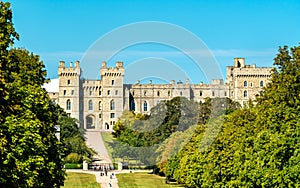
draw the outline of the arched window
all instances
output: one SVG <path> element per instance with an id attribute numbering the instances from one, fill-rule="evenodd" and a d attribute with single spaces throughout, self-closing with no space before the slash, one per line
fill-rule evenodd
<path id="1" fill-rule="evenodd" d="M 199 94 L 201 97 L 203 94 L 201 90 Z"/>
<path id="2" fill-rule="evenodd" d="M 145 92 L 144 90 L 144 96 L 148 95 L 147 94 L 146 90 Z"/>
<path id="3" fill-rule="evenodd" d="M 170 96 L 170 91 L 168 91 L 168 96 Z"/>
<path id="4" fill-rule="evenodd" d="M 160 96 L 160 91 L 157 91 L 157 96 Z"/>
<path id="5" fill-rule="evenodd" d="M 143 107 L 144 111 L 148 111 L 148 106 L 146 101 L 144 101 Z"/>
<path id="6" fill-rule="evenodd" d="M 102 104 L 100 100 L 99 103 L 98 109 L 101 110 L 102 110 Z"/>
<path id="7" fill-rule="evenodd" d="M 264 82 L 262 81 L 260 81 L 260 87 L 263 87 L 264 86 Z"/>
<path id="8" fill-rule="evenodd" d="M 135 111 L 135 104 L 134 100 L 131 100 L 130 109 L 130 110 Z"/>
<path id="9" fill-rule="evenodd" d="M 248 95 L 247 91 L 244 91 L 244 97 L 247 97 Z"/>
<path id="10" fill-rule="evenodd" d="M 182 96 L 182 91 L 180 91 L 180 96 Z"/>
<path id="11" fill-rule="evenodd" d="M 244 87 L 247 87 L 247 81 L 244 81 Z"/>
<path id="12" fill-rule="evenodd" d="M 92 100 L 89 100 L 88 107 L 89 110 L 93 110 L 93 104 Z"/>
<path id="13" fill-rule="evenodd" d="M 111 100 L 110 105 L 110 110 L 115 110 L 115 104 L 114 100 Z"/>
<path id="14" fill-rule="evenodd" d="M 69 98 L 66 103 L 66 108 L 67 110 L 71 110 L 71 102 Z"/>

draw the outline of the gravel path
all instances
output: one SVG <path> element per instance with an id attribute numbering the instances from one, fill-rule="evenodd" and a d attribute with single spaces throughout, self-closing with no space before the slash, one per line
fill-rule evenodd
<path id="1" fill-rule="evenodd" d="M 105 146 L 102 138 L 101 133 L 100 131 L 88 131 L 88 129 L 85 133 L 85 134 L 87 145 L 94 149 L 103 160 L 104 161 L 110 163 L 111 163 L 111 160 L 109 156 Z"/>

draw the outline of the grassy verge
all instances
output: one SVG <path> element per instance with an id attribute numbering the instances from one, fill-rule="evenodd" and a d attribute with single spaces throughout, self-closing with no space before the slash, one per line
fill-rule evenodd
<path id="1" fill-rule="evenodd" d="M 156 187 L 163 188 L 177 188 L 182 187 L 180 188 L 184 187 L 176 184 L 167 184 L 165 183 L 165 179 L 166 178 L 155 175 L 146 173 L 129 173 L 125 174 L 117 174 L 119 188 L 158 188 Z"/>
<path id="2" fill-rule="evenodd" d="M 108 152 L 108 154 L 111 160 L 112 160 L 112 156 L 113 148 L 108 144 L 112 144 L 113 143 L 113 139 L 114 139 L 112 134 L 109 132 L 101 132 L 101 135 L 104 142 L 104 144 Z"/>
<path id="3" fill-rule="evenodd" d="M 66 180 L 65 180 L 63 188 L 75 188 L 73 187 L 80 188 L 87 188 L 85 187 L 94 188 L 101 188 L 99 183 L 96 182 L 96 180 L 95 175 L 91 174 L 81 173 L 68 172 L 67 175 Z"/>

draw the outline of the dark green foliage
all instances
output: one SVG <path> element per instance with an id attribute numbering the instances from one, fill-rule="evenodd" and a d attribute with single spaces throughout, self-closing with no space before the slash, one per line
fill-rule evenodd
<path id="1" fill-rule="evenodd" d="M 64 156 L 66 157 L 71 153 L 75 153 L 79 155 L 81 159 L 77 162 L 82 162 L 83 158 L 91 158 L 91 156 L 96 153 L 91 149 L 92 148 L 87 147 L 84 136 L 85 131 L 83 129 L 79 128 L 78 127 L 78 122 L 75 118 L 68 117 L 65 115 L 61 115 L 58 122 L 60 126 L 60 138 L 64 148 L 65 148 Z"/>
<path id="2" fill-rule="evenodd" d="M 206 137 L 205 134 L 210 123 L 199 129 L 188 144 L 174 157 L 169 160 L 166 166 L 166 173 L 169 178 L 173 178 L 189 187 L 300 187 L 300 157 L 299 153 L 300 149 L 300 63 L 300 47 L 296 47 L 289 49 L 284 47 L 279 49 L 279 53 L 275 59 L 274 65 L 276 66 L 272 75 L 271 83 L 266 87 L 257 100 L 258 104 L 247 109 L 236 110 L 225 117 L 224 122 L 212 121 L 213 126 L 221 125 L 219 133 L 212 143 L 207 146 L 204 150 L 200 147 Z"/>
<path id="3" fill-rule="evenodd" d="M 156 144 L 160 144 L 174 132 L 177 131 L 183 131 L 187 129 L 192 125 L 197 124 L 198 114 L 198 110 L 199 106 L 196 102 L 190 101 L 185 98 L 180 97 L 176 97 L 169 101 L 163 101 L 159 104 L 151 109 L 151 113 L 150 117 L 141 120 L 136 118 L 134 114 L 130 115 L 131 121 L 121 121 L 126 118 L 121 117 L 121 120 L 117 122 L 114 128 L 114 135 L 120 142 L 125 143 L 131 146 L 136 147 L 146 147 L 153 146 Z M 130 117 L 128 115 L 127 119 Z"/>
<path id="4" fill-rule="evenodd" d="M 54 134 L 59 114 L 61 109 L 52 103 L 46 91 L 41 87 L 45 82 L 46 71 L 45 73 L 43 62 L 36 56 L 24 49 L 9 49 L 13 44 L 14 39 L 18 39 L 18 35 L 15 30 L 12 24 L 12 13 L 9 3 L 0 2 L 0 99 L 0 187 L 60 187 L 63 183 L 65 173 L 63 169 L 62 150 L 61 144 L 57 139 Z"/>

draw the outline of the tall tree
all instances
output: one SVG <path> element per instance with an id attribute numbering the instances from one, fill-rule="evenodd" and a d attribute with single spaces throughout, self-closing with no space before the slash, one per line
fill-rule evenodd
<path id="1" fill-rule="evenodd" d="M 9 3 L 0 2 L 0 20 L 1 24 L 0 31 L 0 187 L 60 187 L 63 183 L 65 173 L 63 169 L 62 148 L 60 143 L 55 136 L 55 129 L 61 109 L 51 101 L 46 91 L 41 87 L 45 80 L 46 72 L 42 61 L 36 56 L 24 49 L 8 49 L 12 46 L 14 39 L 18 38 L 18 34 L 16 33 L 12 23 L 12 13 Z"/>
<path id="2" fill-rule="evenodd" d="M 9 74 L 6 67 L 8 63 L 7 54 L 8 56 L 8 48 L 12 46 L 14 42 L 14 40 L 19 38 L 19 36 L 16 32 L 13 26 L 12 19 L 12 11 L 10 8 L 10 3 L 1 1 L 0 4 L 0 56 L 0 121 L 2 120 L 1 115 L 6 112 L 6 101 L 5 97 L 7 94 L 7 92 L 4 86 L 5 86 L 6 81 L 5 79 L 5 75 Z"/>
<path id="3" fill-rule="evenodd" d="M 225 120 L 222 124 L 220 132 L 211 145 L 204 150 L 197 148 L 204 135 L 202 131 L 186 145 L 188 146 L 167 164 L 167 174 L 190 187 L 299 187 L 300 183 L 299 179 L 300 175 L 300 136 L 300 61 L 300 46 L 289 49 L 286 47 L 280 48 L 274 63 L 276 67 L 273 71 L 271 83 L 267 85 L 257 100 L 258 104 L 247 109 L 238 110 L 226 116 Z"/>

